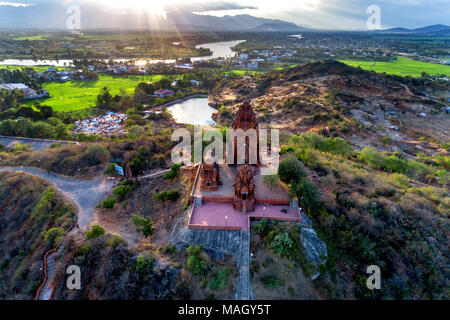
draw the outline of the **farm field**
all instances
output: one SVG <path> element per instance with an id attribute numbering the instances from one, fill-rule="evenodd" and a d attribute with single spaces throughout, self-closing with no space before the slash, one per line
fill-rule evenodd
<path id="1" fill-rule="evenodd" d="M 63 83 L 55 82 L 44 83 L 43 88 L 47 90 L 51 97 L 46 99 L 39 100 L 42 105 L 46 105 L 51 107 L 56 111 L 74 111 L 81 110 L 95 106 L 96 99 L 102 88 L 106 87 L 110 88 L 111 95 L 119 94 L 122 89 L 128 94 L 133 94 L 134 90 L 138 83 L 146 81 L 155 82 L 165 78 L 171 77 L 167 75 L 148 75 L 126 76 L 99 75 L 99 81 L 88 81 L 76 80 Z M 32 100 L 25 103 L 32 107 L 36 100 Z"/>
<path id="2" fill-rule="evenodd" d="M 13 39 L 13 40 L 18 41 L 26 41 L 24 40 L 33 41 L 40 41 L 47 40 L 47 37 L 40 35 L 35 35 L 37 36 L 18 37 Z"/>
<path id="3" fill-rule="evenodd" d="M 56 69 L 60 71 L 65 70 L 69 70 L 73 69 L 69 67 L 47 66 L 31 66 L 11 65 L 0 65 L 0 69 L 7 69 L 11 71 L 19 69 L 31 68 L 32 69 L 36 72 L 42 72 L 46 71 L 49 67 Z"/>
<path id="4" fill-rule="evenodd" d="M 393 74 L 401 76 L 420 76 L 421 72 L 425 72 L 431 75 L 442 74 L 450 75 L 450 66 L 424 62 L 414 60 L 402 57 L 398 57 L 396 60 L 388 62 L 368 61 L 344 60 L 339 60 L 342 62 L 351 66 L 356 67 L 360 66 L 363 69 L 373 71 L 380 73 L 385 72 L 389 74 Z"/>

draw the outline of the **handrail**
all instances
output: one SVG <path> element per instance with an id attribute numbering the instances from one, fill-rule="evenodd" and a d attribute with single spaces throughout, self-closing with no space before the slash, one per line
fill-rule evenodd
<path id="1" fill-rule="evenodd" d="M 47 251 L 44 256 L 44 263 L 43 267 L 44 275 L 44 279 L 42 283 L 38 289 L 36 294 L 34 300 L 39 300 L 39 297 L 43 288 L 44 288 L 46 283 L 48 279 L 47 270 L 47 259 L 49 255 L 55 252 L 56 252 L 59 247 L 59 245 L 54 248 Z M 68 233 L 74 228 L 74 224 L 67 229 L 66 233 Z M 53 289 L 49 299 L 52 299 L 54 291 L 54 287 Z"/>
<path id="2" fill-rule="evenodd" d="M 42 283 L 38 289 L 35 297 L 34 300 L 39 300 L 39 297 L 42 290 L 45 286 L 46 283 L 48 279 L 47 270 L 47 259 L 49 254 L 56 252 L 56 251 L 58 248 L 58 246 L 46 252 L 44 256 L 44 264 L 43 268 L 44 274 L 44 279 Z"/>

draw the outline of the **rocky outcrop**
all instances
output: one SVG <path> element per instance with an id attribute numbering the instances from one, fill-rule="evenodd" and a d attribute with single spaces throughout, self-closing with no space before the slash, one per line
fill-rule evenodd
<path id="1" fill-rule="evenodd" d="M 307 261 L 312 264 L 316 266 L 326 263 L 328 255 L 326 243 L 321 240 L 318 236 L 312 225 L 312 222 L 306 214 L 302 210 L 301 215 L 302 219 L 300 223 L 301 231 L 301 241 Z"/>

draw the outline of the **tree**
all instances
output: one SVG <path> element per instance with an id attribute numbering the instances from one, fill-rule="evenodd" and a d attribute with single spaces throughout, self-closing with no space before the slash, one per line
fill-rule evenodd
<path id="1" fill-rule="evenodd" d="M 310 213 L 315 213 L 319 211 L 323 204 L 321 200 L 320 195 L 318 189 L 316 185 L 308 181 L 307 179 L 303 178 L 297 183 L 291 184 L 290 189 L 291 187 L 290 193 L 297 195 L 301 203 L 308 209 Z"/>
<path id="2" fill-rule="evenodd" d="M 151 218 L 143 217 L 142 215 L 138 214 L 134 214 L 132 217 L 132 222 L 136 227 L 136 231 L 141 232 L 144 236 L 146 238 L 150 236 L 154 233 L 155 229 L 153 226 L 153 222 Z"/>
<path id="3" fill-rule="evenodd" d="M 91 144 L 86 150 L 84 153 L 84 158 L 89 165 L 95 165 L 99 164 L 108 160 L 110 156 L 109 152 L 106 147 L 100 144 Z"/>
<path id="4" fill-rule="evenodd" d="M 127 162 L 134 176 L 136 176 L 140 174 L 143 168 L 143 163 L 141 159 L 136 157 Z"/>
<path id="5" fill-rule="evenodd" d="M 135 90 L 134 98 L 137 102 L 142 103 L 144 102 L 147 97 L 147 96 L 146 92 L 142 89 L 138 87 L 136 87 Z"/>
<path id="6" fill-rule="evenodd" d="M 278 177 L 275 175 L 266 175 L 263 177 L 263 181 L 264 185 L 270 189 L 270 191 L 278 185 Z"/>
<path id="7" fill-rule="evenodd" d="M 286 183 L 297 182 L 306 177 L 306 173 L 304 167 L 300 161 L 292 156 L 290 156 L 283 160 L 282 160 L 279 166 L 278 173 L 280 180 Z"/>

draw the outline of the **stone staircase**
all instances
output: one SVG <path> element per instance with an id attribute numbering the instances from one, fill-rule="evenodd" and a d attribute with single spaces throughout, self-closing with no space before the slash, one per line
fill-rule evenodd
<path id="1" fill-rule="evenodd" d="M 250 273 L 249 269 L 250 265 L 250 231 L 241 230 L 241 245 L 238 260 L 239 273 L 239 277 L 236 284 L 235 299 L 238 300 L 254 300 L 253 293 L 251 288 L 250 279 Z"/>
<path id="2" fill-rule="evenodd" d="M 54 266 L 54 253 L 48 255 L 47 260 L 47 264 L 46 273 L 47 275 L 45 284 L 39 295 L 39 300 L 50 300 L 51 297 L 53 292 L 53 288 L 50 285 L 55 273 Z"/>
<path id="3" fill-rule="evenodd" d="M 239 250 L 240 252 L 241 236 L 241 231 L 229 230 L 190 229 L 185 226 L 172 234 L 171 239 L 171 243 L 178 247 L 186 248 L 190 245 L 195 245 L 197 244 L 203 247 L 206 252 L 216 258 L 222 258 L 227 254 L 235 255 L 237 259 Z"/>
<path id="4" fill-rule="evenodd" d="M 38 299 L 41 300 L 49 300 L 51 299 L 53 294 L 54 288 L 52 285 L 52 282 L 55 275 L 56 270 L 54 265 L 55 261 L 54 256 L 62 252 L 63 248 L 63 246 L 62 246 L 57 249 L 57 251 L 53 252 L 47 256 L 46 261 L 47 265 L 46 266 L 46 274 L 45 283 L 39 295 Z"/>

